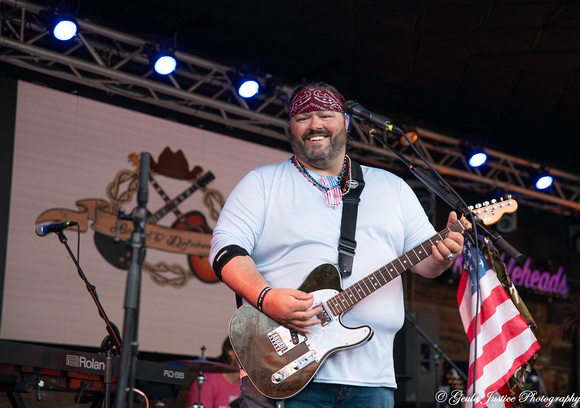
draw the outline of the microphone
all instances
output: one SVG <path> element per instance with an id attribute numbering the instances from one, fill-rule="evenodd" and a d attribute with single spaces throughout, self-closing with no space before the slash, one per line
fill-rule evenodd
<path id="1" fill-rule="evenodd" d="M 36 228 L 36 234 L 41 237 L 45 236 L 50 233 L 53 232 L 59 232 L 69 227 L 74 226 L 79 224 L 76 222 L 63 222 L 59 223 L 46 225 L 38 225 Z"/>
<path id="2" fill-rule="evenodd" d="M 354 117 L 355 118 L 379 127 L 401 135 L 405 133 L 404 131 L 391 123 L 387 120 L 376 115 L 362 107 L 360 104 L 354 101 L 346 101 L 344 105 L 345 112 Z"/>

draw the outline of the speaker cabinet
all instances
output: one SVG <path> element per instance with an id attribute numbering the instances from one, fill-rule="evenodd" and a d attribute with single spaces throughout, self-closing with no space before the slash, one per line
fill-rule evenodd
<path id="1" fill-rule="evenodd" d="M 438 384 L 438 373 L 441 360 L 429 342 L 421 333 L 422 332 L 437 345 L 439 341 L 439 316 L 431 313 L 408 311 L 403 328 L 396 335 L 394 345 L 394 358 L 398 387 L 395 393 L 396 407 L 405 407 L 426 408 L 435 406 L 435 394 Z M 415 325 L 410 322 L 409 318 L 414 321 Z"/>

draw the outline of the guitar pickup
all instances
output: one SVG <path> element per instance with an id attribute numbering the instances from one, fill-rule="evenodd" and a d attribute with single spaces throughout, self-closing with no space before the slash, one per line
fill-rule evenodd
<path id="1" fill-rule="evenodd" d="M 308 339 L 306 337 L 293 330 L 289 330 L 283 326 L 280 326 L 268 333 L 267 335 L 272 345 L 279 356 L 281 356 Z"/>
<path id="2" fill-rule="evenodd" d="M 333 319 L 328 311 L 326 307 L 326 303 L 321 303 L 320 306 L 322 306 L 322 311 L 315 316 L 321 321 L 321 326 L 323 327 L 329 324 L 333 321 Z"/>
<path id="3" fill-rule="evenodd" d="M 310 364 L 316 361 L 316 351 L 312 350 L 307 353 L 301 356 L 295 360 L 291 362 L 274 373 L 271 377 L 271 381 L 276 384 L 280 383 Z"/>

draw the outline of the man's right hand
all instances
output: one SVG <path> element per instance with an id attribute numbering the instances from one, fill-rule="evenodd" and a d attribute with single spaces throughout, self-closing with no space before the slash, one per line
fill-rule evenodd
<path id="1" fill-rule="evenodd" d="M 262 305 L 263 312 L 276 321 L 287 328 L 295 330 L 300 333 L 305 334 L 311 333 L 307 328 L 322 322 L 314 316 L 323 311 L 321 306 L 312 308 L 314 300 L 313 295 L 308 293 L 293 289 L 271 289 L 264 298 Z"/>

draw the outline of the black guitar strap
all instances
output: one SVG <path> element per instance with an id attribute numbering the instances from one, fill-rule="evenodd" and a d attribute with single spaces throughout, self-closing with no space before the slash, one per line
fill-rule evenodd
<path id="1" fill-rule="evenodd" d="M 346 277 L 351 275 L 356 246 L 355 236 L 357 219 L 358 206 L 361 194 L 365 184 L 363 178 L 362 170 L 359 164 L 351 159 L 351 172 L 350 189 L 347 194 L 343 197 L 343 208 L 341 226 L 341 235 L 338 248 L 339 257 L 338 262 L 339 269 L 341 276 Z"/>

